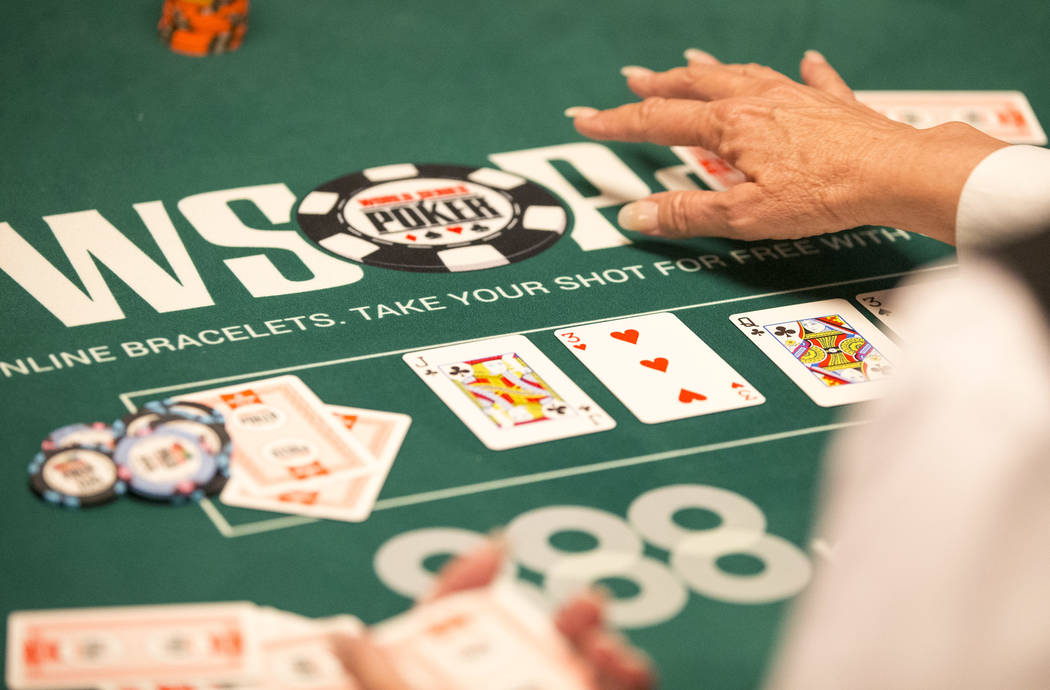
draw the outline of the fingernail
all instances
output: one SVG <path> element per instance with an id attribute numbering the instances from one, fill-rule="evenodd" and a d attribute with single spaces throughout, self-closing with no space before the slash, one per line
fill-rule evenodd
<path id="1" fill-rule="evenodd" d="M 813 49 L 809 49 L 804 52 L 804 59 L 810 60 L 816 62 L 827 62 L 826 58 L 819 52 Z"/>
<path id="2" fill-rule="evenodd" d="M 656 234 L 658 230 L 658 205 L 650 201 L 637 201 L 626 205 L 618 213 L 618 222 L 621 227 L 627 230 L 641 232 L 647 234 Z"/>
<path id="3" fill-rule="evenodd" d="M 643 77 L 652 74 L 653 71 L 644 67 L 632 65 L 621 67 L 620 74 L 626 78 L 637 77 Z"/>
<path id="4" fill-rule="evenodd" d="M 719 64 L 719 60 L 709 53 L 700 49 L 691 48 L 684 50 L 684 56 L 690 63 L 711 64 Z"/>
<path id="5" fill-rule="evenodd" d="M 588 117 L 595 114 L 599 111 L 593 107 L 579 106 L 568 107 L 564 112 L 564 115 L 569 118 Z"/>

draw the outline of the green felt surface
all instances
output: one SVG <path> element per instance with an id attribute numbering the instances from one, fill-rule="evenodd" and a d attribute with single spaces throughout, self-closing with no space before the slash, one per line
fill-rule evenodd
<path id="1" fill-rule="evenodd" d="M 688 46 L 702 47 L 726 60 L 763 62 L 795 76 L 803 49 L 820 48 L 857 89 L 1021 89 L 1038 115 L 1050 112 L 1050 91 L 1043 68 L 1050 16 L 1046 3 L 759 1 L 724 3 L 538 2 L 514 6 L 498 3 L 256 2 L 241 51 L 198 60 L 170 53 L 154 36 L 161 2 L 70 3 L 47 0 L 7 7 L 0 73 L 0 222 L 6 222 L 69 279 L 79 281 L 43 217 L 94 208 L 162 267 L 168 268 L 132 204 L 161 200 L 215 304 L 160 314 L 107 268 L 100 271 L 126 318 L 67 328 L 8 275 L 0 271 L 0 362 L 108 345 L 117 361 L 0 379 L 2 405 L 0 613 L 35 608 L 245 599 L 313 616 L 351 611 L 370 623 L 400 612 L 408 601 L 384 585 L 372 565 L 377 548 L 399 534 L 434 526 L 483 532 L 551 504 L 591 506 L 624 518 L 633 499 L 651 489 L 677 484 L 707 485 L 734 491 L 762 508 L 769 531 L 806 551 L 821 452 L 842 411 L 817 407 L 734 328 L 727 317 L 737 311 L 861 293 L 894 285 L 900 274 L 953 254 L 949 247 L 915 236 L 838 249 L 814 239 L 815 255 L 736 264 L 726 257 L 744 244 L 711 239 L 675 244 L 632 236 L 634 244 L 585 252 L 568 236 L 537 257 L 505 267 L 462 274 L 409 273 L 366 267 L 361 281 L 329 289 L 255 299 L 223 262 L 263 253 L 290 280 L 308 280 L 312 275 L 289 251 L 214 246 L 177 210 L 179 200 L 198 193 L 264 184 L 284 183 L 298 199 L 323 182 L 367 167 L 411 161 L 486 166 L 490 154 L 582 141 L 560 113 L 571 105 L 611 106 L 630 98 L 617 71 L 624 63 L 670 68 Z M 131 500 L 81 513 L 58 510 L 38 500 L 25 486 L 25 467 L 50 429 L 73 421 L 111 420 L 154 396 L 202 387 L 200 381 L 289 368 L 327 402 L 408 413 L 414 421 L 373 516 L 363 525 L 324 521 L 267 529 L 273 514 L 214 505 L 232 529 L 226 537 L 197 506 L 167 508 Z M 398 353 L 449 341 L 522 331 L 617 420 L 612 431 L 500 452 L 489 451 L 415 378 Z M 765 405 L 654 426 L 642 424 L 552 336 L 558 326 L 669 308 L 767 396 Z M 751 688 L 759 682 L 788 602 L 735 604 L 693 591 L 676 615 L 627 633 L 653 657 L 668 688 Z M 334 326 L 133 358 L 122 355 L 120 343 L 318 313 L 331 315 Z M 679 164 L 669 149 L 639 144 L 607 146 L 654 190 L 656 170 Z M 540 280 L 550 293 L 463 307 L 446 295 L 523 283 Z M 365 321 L 350 308 L 429 296 L 440 298 L 444 310 Z M 571 290 L 557 289 L 555 278 L 638 265 L 646 278 Z M 725 268 L 660 276 L 653 263 L 706 254 L 727 258 Z M 249 227 L 295 231 L 295 222 L 272 223 L 250 202 L 232 206 Z M 669 554 L 649 545 L 648 556 L 666 565 Z"/>

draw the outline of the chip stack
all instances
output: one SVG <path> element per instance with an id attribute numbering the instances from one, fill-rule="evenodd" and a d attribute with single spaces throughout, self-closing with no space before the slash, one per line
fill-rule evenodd
<path id="1" fill-rule="evenodd" d="M 162 16 L 158 24 L 158 30 L 162 38 L 174 52 L 194 56 L 203 56 L 236 50 L 240 45 L 247 27 L 249 0 L 165 0 L 162 11 Z"/>
<path id="2" fill-rule="evenodd" d="M 111 426 L 98 422 L 87 424 L 71 424 L 55 430 L 41 443 L 42 449 L 31 461 L 28 468 L 30 486 L 41 498 L 50 503 L 70 508 L 90 507 L 105 504 L 124 494 L 128 488 L 121 476 L 112 454 L 116 444 L 116 435 Z"/>
<path id="3" fill-rule="evenodd" d="M 151 402 L 110 425 L 99 422 L 66 425 L 50 433 L 28 466 L 30 488 L 47 502 L 69 508 L 82 508 L 102 505 L 127 494 L 154 501 L 178 505 L 219 494 L 229 477 L 233 445 L 227 432 L 223 415 L 207 405 L 171 399 Z"/>

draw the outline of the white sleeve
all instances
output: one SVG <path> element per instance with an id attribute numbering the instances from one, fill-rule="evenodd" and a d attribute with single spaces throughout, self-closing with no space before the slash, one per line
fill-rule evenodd
<path id="1" fill-rule="evenodd" d="M 1011 146 L 997 150 L 982 160 L 970 174 L 961 193 L 956 218 L 956 244 L 961 254 L 966 255 L 973 249 L 992 246 L 1014 237 L 1019 238 L 1050 227 L 1050 150 L 1033 146 Z"/>
<path id="2" fill-rule="evenodd" d="M 796 603 L 767 687 L 773 690 L 953 690 L 1046 688 L 1050 674 L 1050 342 L 1046 318 L 1025 285 L 997 265 L 980 259 L 964 268 L 962 280 L 947 281 L 904 315 L 916 337 L 896 375 L 893 394 L 853 413 L 871 423 L 853 427 L 834 440 L 825 472 L 822 512 L 814 535 L 832 544 L 830 562 L 818 561 L 813 582 Z"/>

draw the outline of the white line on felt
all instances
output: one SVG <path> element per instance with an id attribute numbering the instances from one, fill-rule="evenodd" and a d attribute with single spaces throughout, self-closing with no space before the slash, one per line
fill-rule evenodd
<path id="1" fill-rule="evenodd" d="M 212 503 L 207 497 L 200 499 L 199 505 L 203 511 L 222 535 L 226 537 L 230 537 L 235 536 L 232 527 L 218 509 Z"/>
<path id="2" fill-rule="evenodd" d="M 805 436 L 868 423 L 864 420 L 836 423 L 781 432 L 746 438 L 648 454 L 490 481 L 384 499 L 376 502 L 373 511 L 392 509 L 453 498 L 484 493 L 501 489 L 649 463 L 658 462 L 734 448 Z M 286 517 L 245 524 L 230 528 L 230 533 L 223 536 L 237 537 L 277 530 L 317 522 L 315 518 L 297 517 Z M 206 508 L 218 512 L 209 502 Z"/>
<path id="3" fill-rule="evenodd" d="M 851 421 L 775 433 L 735 440 L 660 452 L 519 476 L 380 500 L 376 502 L 373 511 L 395 508 L 491 491 L 506 488 L 655 462 L 780 440 L 840 429 L 866 423 L 866 421 Z"/>
<path id="4" fill-rule="evenodd" d="M 233 527 L 229 536 L 234 537 L 238 537 L 278 530 L 318 522 L 318 518 L 313 518 L 302 516 L 288 516 L 290 517 L 279 518 L 243 524 Z"/>
<path id="5" fill-rule="evenodd" d="M 643 316 L 656 313 L 680 311 L 777 296 L 800 292 L 884 279 L 897 278 L 918 273 L 956 268 L 956 263 L 926 267 L 907 271 L 757 294 L 652 310 L 637 313 L 535 328 L 429 345 L 415 346 L 401 349 L 265 370 L 128 392 L 121 395 L 122 399 L 168 392 L 199 386 L 219 384 L 253 377 L 268 376 L 389 356 L 399 355 L 418 350 L 456 345 L 494 338 L 548 331 L 618 319 Z"/>

